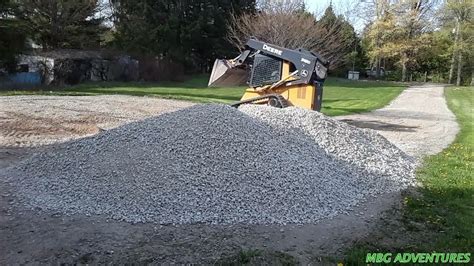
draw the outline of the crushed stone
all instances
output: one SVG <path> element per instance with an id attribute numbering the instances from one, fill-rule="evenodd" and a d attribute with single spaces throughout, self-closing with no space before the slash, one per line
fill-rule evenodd
<path id="1" fill-rule="evenodd" d="M 54 150 L 38 154 L 5 172 L 6 179 L 15 189 L 20 203 L 35 209 L 67 214 L 100 215 L 133 223 L 148 222 L 171 224 L 207 223 L 214 224 L 290 224 L 314 223 L 321 219 L 349 212 L 356 206 L 374 196 L 400 190 L 414 184 L 415 161 L 372 130 L 362 130 L 312 111 L 295 108 L 276 109 L 262 106 L 242 106 L 239 110 L 225 105 L 208 104 L 195 106 L 132 123 L 82 139 L 69 142 Z"/>

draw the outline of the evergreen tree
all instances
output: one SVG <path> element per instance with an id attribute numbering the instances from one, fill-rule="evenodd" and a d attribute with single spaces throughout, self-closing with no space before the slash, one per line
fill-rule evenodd
<path id="1" fill-rule="evenodd" d="M 99 10 L 99 0 L 17 0 L 18 6 L 15 16 L 22 22 L 29 34 L 32 40 L 41 45 L 44 49 L 65 48 L 80 48 L 99 47 L 101 35 L 106 29 L 101 25 L 103 19 L 96 17 Z"/>
<path id="2" fill-rule="evenodd" d="M 332 35 L 336 35 L 336 38 L 340 44 L 340 48 L 338 52 L 341 53 L 341 61 L 335 70 L 341 73 L 345 73 L 347 69 L 351 69 L 356 60 L 360 59 L 361 48 L 359 44 L 359 40 L 355 31 L 354 27 L 342 16 L 337 16 L 335 13 L 331 3 L 326 9 L 323 15 L 317 24 L 323 27 L 326 31 Z"/>
<path id="3" fill-rule="evenodd" d="M 16 6 L 12 1 L 8 0 L 4 1 L 0 1 L 0 69 L 5 68 L 12 71 L 15 66 L 15 60 L 16 55 L 20 53 L 24 49 L 25 45 L 26 34 L 23 29 L 22 24 L 14 15 Z"/>
<path id="4" fill-rule="evenodd" d="M 140 0 L 136 1 L 122 0 L 116 3 L 116 25 L 115 44 L 125 50 L 142 54 L 159 56 L 178 61 L 189 66 L 188 68 L 203 70 L 215 59 L 235 52 L 225 38 L 229 19 L 232 12 L 239 14 L 243 12 L 251 12 L 255 6 L 254 0 L 166 0 L 159 1 L 151 0 Z"/>

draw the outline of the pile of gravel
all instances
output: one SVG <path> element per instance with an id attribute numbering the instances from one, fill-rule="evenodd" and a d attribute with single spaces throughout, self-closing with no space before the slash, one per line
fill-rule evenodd
<path id="1" fill-rule="evenodd" d="M 312 112 L 304 109 L 292 107 L 286 108 L 283 113 L 280 109 L 265 106 L 249 105 L 240 106 L 240 110 L 250 116 L 258 119 L 275 129 L 275 133 L 280 135 L 291 134 L 308 136 L 321 148 L 328 154 L 334 157 L 335 160 L 339 160 L 356 167 L 358 172 L 365 172 L 368 174 L 363 179 L 374 178 L 371 182 L 375 183 L 382 178 L 394 181 L 399 183 L 405 187 L 413 184 L 414 180 L 413 173 L 415 160 L 413 158 L 402 151 L 397 147 L 375 131 L 370 129 L 359 129 L 346 123 L 328 117 L 319 112 Z"/>
<path id="2" fill-rule="evenodd" d="M 164 224 L 206 223 L 219 224 L 230 224 L 234 223 L 261 224 L 312 223 L 320 219 L 348 212 L 355 206 L 374 195 L 400 190 L 412 184 L 413 180 L 414 161 L 374 131 L 358 129 L 315 112 L 295 108 L 275 109 L 266 107 L 244 106 L 239 110 L 223 105 L 197 105 L 189 108 L 136 122 L 83 139 L 64 144 L 62 148 L 34 156 L 7 173 L 7 179 L 16 189 L 21 202 L 30 207 L 67 214 L 101 215 L 130 222 L 154 222 Z"/>

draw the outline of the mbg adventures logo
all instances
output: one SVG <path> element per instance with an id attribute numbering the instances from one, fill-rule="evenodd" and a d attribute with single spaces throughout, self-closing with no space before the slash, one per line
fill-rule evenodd
<path id="1" fill-rule="evenodd" d="M 449 264 L 460 263 L 469 263 L 470 261 L 471 253 L 392 253 L 367 253 L 366 258 L 366 263 L 420 263 L 418 264 L 427 263 L 436 263 L 434 264 L 443 263 Z"/>

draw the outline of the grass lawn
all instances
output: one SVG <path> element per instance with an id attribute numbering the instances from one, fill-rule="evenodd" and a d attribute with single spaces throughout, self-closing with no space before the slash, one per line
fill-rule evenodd
<path id="1" fill-rule="evenodd" d="M 200 75 L 183 82 L 139 83 L 118 83 L 114 82 L 92 83 L 87 83 L 69 87 L 40 90 L 19 91 L 9 90 L 0 91 L 0 95 L 22 95 L 26 94 L 71 95 L 123 94 L 141 96 L 153 96 L 164 98 L 194 101 L 195 102 L 210 102 L 231 103 L 239 100 L 246 88 L 241 87 L 223 88 L 207 88 L 208 75 Z M 341 79 L 329 79 L 325 82 L 323 104 L 323 113 L 330 115 L 341 115 L 359 112 L 365 112 L 385 106 L 403 90 L 405 86 L 394 83 L 367 81 L 352 81 Z"/>
<path id="2" fill-rule="evenodd" d="M 382 241 L 376 241 L 377 237 L 369 237 L 369 242 L 356 247 L 351 251 L 347 260 L 348 264 L 360 264 L 365 262 L 365 256 L 367 252 L 474 252 L 474 168 L 474 113 L 474 87 L 453 87 L 445 89 L 445 93 L 450 108 L 456 115 L 461 130 L 453 144 L 439 154 L 425 158 L 423 165 L 416 175 L 423 185 L 416 193 L 410 193 L 404 200 L 404 205 L 401 214 L 401 223 L 406 239 L 412 239 L 413 241 L 398 242 L 400 231 L 387 229 L 383 234 L 387 234 Z M 471 256 L 471 264 L 474 259 Z"/>
<path id="3" fill-rule="evenodd" d="M 425 223 L 431 228 L 438 232 L 442 231 L 434 245 L 435 250 L 445 250 L 470 252 L 474 251 L 474 174 L 473 170 L 474 162 L 474 87 L 468 88 L 450 88 L 446 90 L 446 94 L 450 109 L 456 114 L 461 131 L 452 145 L 441 153 L 430 157 L 425 160 L 425 165 L 420 171 L 418 176 L 424 185 L 423 197 L 409 199 L 407 203 L 408 211 L 417 221 Z"/>

